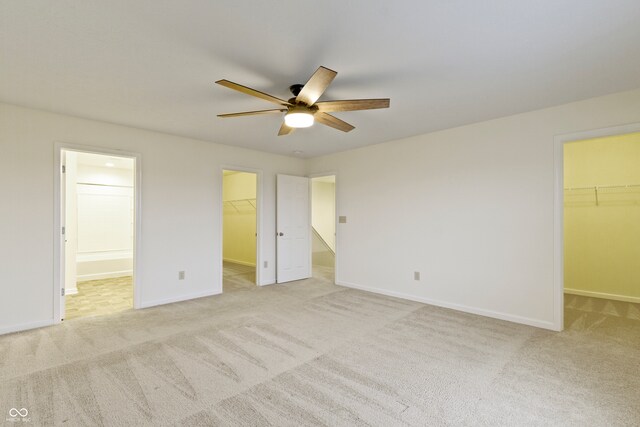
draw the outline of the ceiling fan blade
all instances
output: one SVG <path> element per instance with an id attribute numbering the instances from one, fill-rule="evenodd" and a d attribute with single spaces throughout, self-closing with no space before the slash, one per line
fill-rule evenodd
<path id="1" fill-rule="evenodd" d="M 271 109 L 269 110 L 261 110 L 244 112 L 232 113 L 223 114 L 219 114 L 218 117 L 225 118 L 245 116 L 255 115 L 259 115 L 272 114 L 285 112 L 288 110 L 286 109 Z"/>
<path id="2" fill-rule="evenodd" d="M 334 128 L 340 130 L 344 132 L 348 132 L 354 129 L 355 127 L 341 120 L 336 117 L 326 113 L 318 111 L 314 116 L 315 120 L 320 123 Z"/>
<path id="3" fill-rule="evenodd" d="M 349 111 L 373 109 L 388 108 L 390 104 L 390 99 L 386 98 L 387 99 L 369 99 L 347 100 L 330 101 L 318 102 L 315 104 L 320 112 L 328 112 Z"/>
<path id="4" fill-rule="evenodd" d="M 321 66 L 316 71 L 310 78 L 300 91 L 296 98 L 296 102 L 301 102 L 309 106 L 313 105 L 321 96 L 333 80 L 337 74 L 337 72 Z"/>
<path id="5" fill-rule="evenodd" d="M 295 129 L 288 126 L 283 122 L 279 130 L 278 135 L 279 136 L 287 135 L 293 132 Z"/>
<path id="6" fill-rule="evenodd" d="M 224 79 L 214 82 L 231 89 L 256 97 L 263 99 L 270 102 L 285 106 L 290 106 L 291 104 L 286 101 L 265 93 L 230 81 Z"/>

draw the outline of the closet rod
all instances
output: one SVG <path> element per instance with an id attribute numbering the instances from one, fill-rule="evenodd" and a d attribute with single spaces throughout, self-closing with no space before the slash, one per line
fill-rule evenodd
<path id="1" fill-rule="evenodd" d="M 239 214 L 240 212 L 235 202 L 245 202 L 249 204 L 254 209 L 256 209 L 256 205 L 254 205 L 254 203 L 256 199 L 236 199 L 232 200 L 229 200 L 223 201 L 223 205 L 231 205 Z"/>
<path id="2" fill-rule="evenodd" d="M 601 189 L 617 189 L 632 188 L 636 188 L 640 187 L 640 184 L 630 184 L 628 185 L 617 185 L 601 186 L 601 185 L 586 187 L 573 187 L 569 188 L 565 187 L 564 190 L 593 190 L 594 188 Z"/>

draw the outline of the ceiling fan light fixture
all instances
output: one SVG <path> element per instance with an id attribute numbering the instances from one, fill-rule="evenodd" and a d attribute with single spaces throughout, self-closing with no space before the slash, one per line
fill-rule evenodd
<path id="1" fill-rule="evenodd" d="M 303 112 L 294 110 L 287 113 L 284 118 L 285 123 L 288 127 L 295 128 L 306 128 L 312 126 L 314 123 L 314 116 L 309 112 Z"/>
<path id="2" fill-rule="evenodd" d="M 338 73 L 321 65 L 308 80 L 305 84 L 294 84 L 289 88 L 294 97 L 287 100 L 281 99 L 255 89 L 224 79 L 215 82 L 220 85 L 254 97 L 259 98 L 278 105 L 280 107 L 266 110 L 250 111 L 235 113 L 219 114 L 218 117 L 224 118 L 270 114 L 279 115 L 285 113 L 284 120 L 279 129 L 278 136 L 290 135 L 296 128 L 304 128 L 312 126 L 316 121 L 322 125 L 328 126 L 343 132 L 350 132 L 355 127 L 328 113 L 337 112 L 389 108 L 390 102 L 389 98 L 371 99 L 360 99 L 325 101 L 318 101 Z"/>

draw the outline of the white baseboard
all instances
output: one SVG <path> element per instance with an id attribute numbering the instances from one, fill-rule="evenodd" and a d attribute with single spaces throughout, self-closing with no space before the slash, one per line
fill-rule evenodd
<path id="1" fill-rule="evenodd" d="M 276 282 L 271 280 L 269 281 L 268 281 L 258 284 L 258 286 L 267 286 L 271 285 L 276 284 Z"/>
<path id="2" fill-rule="evenodd" d="M 212 296 L 217 295 L 223 292 L 220 290 L 210 290 L 202 292 L 196 293 L 191 294 L 181 295 L 173 297 L 161 299 L 141 302 L 139 309 L 140 308 L 146 308 L 183 301 L 204 297 Z"/>
<path id="3" fill-rule="evenodd" d="M 118 271 L 98 273 L 93 274 L 79 275 L 77 277 L 77 282 L 81 282 L 95 280 L 114 278 L 129 276 L 133 276 L 133 270 L 124 270 L 122 271 Z"/>
<path id="4" fill-rule="evenodd" d="M 627 302 L 636 303 L 640 303 L 640 297 L 625 296 L 623 295 L 605 293 L 579 290 L 575 289 L 565 288 L 564 293 L 590 297 L 613 300 Z"/>
<path id="5" fill-rule="evenodd" d="M 483 309 L 471 307 L 459 304 L 436 300 L 388 290 L 376 288 L 340 281 L 336 281 L 337 285 L 399 298 L 418 302 L 426 304 L 455 310 L 459 311 L 498 319 L 540 328 L 557 331 L 560 329 L 552 322 L 535 319 L 504 313 Z"/>
<path id="6" fill-rule="evenodd" d="M 22 331 L 41 327 L 50 326 L 55 323 L 52 318 L 48 320 L 33 322 L 31 322 L 14 325 L 7 326 L 3 327 L 0 327 L 0 335 L 2 335 Z"/>
<path id="7" fill-rule="evenodd" d="M 253 263 L 239 260 L 227 258 L 223 258 L 223 262 L 224 261 L 241 265 L 256 267 L 256 263 Z"/>
<path id="8" fill-rule="evenodd" d="M 78 294 L 78 289 L 76 288 L 65 288 L 65 295 L 73 295 Z"/>

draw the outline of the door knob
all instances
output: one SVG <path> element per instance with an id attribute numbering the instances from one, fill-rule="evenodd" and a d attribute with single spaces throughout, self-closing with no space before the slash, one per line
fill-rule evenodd
<path id="1" fill-rule="evenodd" d="M 282 236 L 285 234 L 281 232 L 280 233 L 279 231 L 278 236 Z"/>

